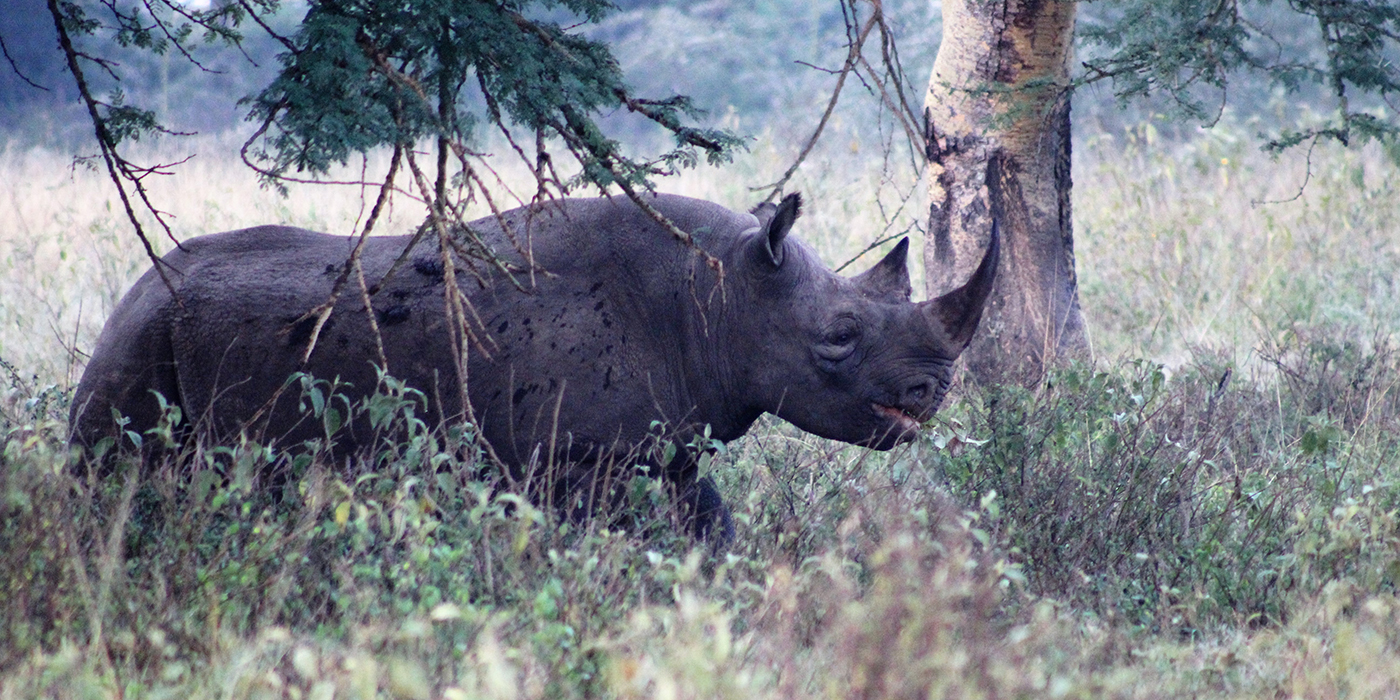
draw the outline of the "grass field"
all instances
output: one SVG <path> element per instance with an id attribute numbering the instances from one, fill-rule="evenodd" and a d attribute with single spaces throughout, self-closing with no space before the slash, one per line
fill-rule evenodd
<path id="1" fill-rule="evenodd" d="M 283 457 L 251 445 L 232 446 L 220 458 L 233 476 L 218 479 L 198 463 L 147 478 L 78 489 L 63 468 L 67 394 L 116 299 L 148 265 L 101 173 L 71 167 L 65 155 L 10 146 L 0 154 L 0 356 L 7 379 L 0 407 L 4 462 L 0 490 L 0 697 L 542 698 L 987 697 L 1400 697 L 1400 389 L 1398 168 L 1378 150 L 1322 150 L 1274 161 L 1255 152 L 1245 128 L 1221 128 L 1169 143 L 1146 124 L 1127 133 L 1093 135 L 1077 143 L 1074 206 L 1080 287 L 1097 361 L 1057 371 L 1040 391 L 966 387 L 915 444 L 884 454 L 819 440 L 771 420 L 718 454 L 708 467 L 738 518 L 739 543 L 723 561 L 711 561 L 672 531 L 663 493 L 640 481 L 630 530 L 566 523 L 480 481 L 477 466 L 438 437 L 419 433 L 385 457 L 372 477 L 346 481 L 317 453 L 297 464 L 304 477 L 272 497 L 256 466 Z M 914 173 L 850 134 L 830 139 L 794 181 L 811 204 L 796 231 L 838 265 L 875 241 L 915 226 L 924 203 Z M 294 188 L 287 198 L 262 190 L 221 141 L 209 139 L 195 160 L 153 186 L 178 238 L 272 221 L 348 234 L 367 209 L 358 188 Z M 745 208 L 757 197 L 746 186 L 775 180 L 790 154 L 763 139 L 735 166 L 685 173 L 662 188 Z M 419 220 L 417 204 L 401 197 L 381 231 L 400 232 Z"/>

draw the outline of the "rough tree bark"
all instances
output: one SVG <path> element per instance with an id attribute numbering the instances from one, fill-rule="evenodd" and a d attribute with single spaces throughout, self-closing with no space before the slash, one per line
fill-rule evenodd
<path id="1" fill-rule="evenodd" d="M 976 267 L 987 244 L 993 217 L 999 222 L 1003 250 L 999 274 L 976 339 L 964 355 L 976 380 L 1034 385 L 1057 359 L 1089 356 L 1089 346 L 1079 306 L 1073 255 L 1070 195 L 1070 106 L 1067 88 L 1076 3 L 1064 0 L 943 0 L 943 37 L 926 94 L 925 121 L 931 202 L 929 237 L 924 253 L 930 299 L 962 283 Z"/>

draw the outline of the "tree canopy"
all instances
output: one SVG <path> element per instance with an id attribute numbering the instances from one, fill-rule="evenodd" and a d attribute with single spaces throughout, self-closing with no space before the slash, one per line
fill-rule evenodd
<path id="1" fill-rule="evenodd" d="M 1400 134 L 1394 97 L 1400 92 L 1400 70 L 1396 64 L 1400 42 L 1400 4 L 1376 0 L 1115 0 L 1096 3 L 1076 32 L 1087 55 L 1079 84 L 1109 79 L 1120 102 L 1155 94 L 1167 96 L 1184 116 L 1212 123 L 1228 101 L 1231 84 L 1250 74 L 1285 94 L 1332 100 L 1331 109 L 1285 125 L 1264 140 L 1265 149 L 1276 152 L 1306 142 L 1331 139 L 1345 145 L 1377 138 L 1392 145 Z"/>
<path id="2" fill-rule="evenodd" d="M 102 156 L 139 235 L 151 248 L 136 214 L 136 199 L 164 226 L 159 210 L 147 197 L 143 179 L 169 166 L 140 166 L 122 157 L 121 145 L 166 130 L 153 110 L 127 103 L 121 88 L 122 66 L 109 55 L 113 47 L 144 49 L 159 55 L 173 53 L 200 66 L 196 48 L 203 43 L 239 48 L 248 30 L 265 32 L 281 45 L 280 69 L 269 85 L 243 101 L 258 129 L 243 149 L 245 161 L 275 185 L 287 179 L 320 176 L 354 156 L 387 146 L 395 152 L 383 193 L 391 188 L 401 160 L 409 165 L 418 192 L 434 218 L 459 219 L 462 201 L 489 196 L 482 173 L 492 167 L 475 147 L 483 129 L 497 129 L 536 175 L 538 197 L 562 194 L 581 184 L 619 188 L 635 199 L 638 188 L 652 188 L 653 178 L 697 163 L 702 156 L 713 163 L 726 162 L 742 141 L 726 131 L 693 126 L 700 112 L 681 94 L 652 99 L 633 94 L 606 44 L 581 35 L 579 26 L 602 19 L 613 7 L 603 0 L 309 0 L 301 21 L 289 32 L 275 15 L 286 9 L 282 0 L 230 0 L 202 8 L 176 0 L 46 0 L 68 65 L 90 117 Z M 597 114 L 625 109 L 671 133 L 675 147 L 651 158 L 633 158 L 597 124 Z M 425 141 L 436 141 L 436 176 L 430 179 L 415 157 L 415 148 Z M 554 169 L 553 151 L 570 153 L 581 166 L 577 175 L 563 180 Z M 99 95 L 90 76 L 96 71 L 112 85 L 109 96 Z"/>
<path id="3" fill-rule="evenodd" d="M 272 165 L 271 174 L 281 174 L 289 168 L 318 172 L 359 152 L 437 137 L 464 148 L 482 122 L 507 131 L 514 124 L 532 133 L 558 137 L 583 165 L 583 178 L 594 185 L 648 185 L 651 176 L 696 163 L 700 151 L 716 162 L 725 160 L 739 140 L 721 131 L 688 127 L 685 120 L 697 114 L 685 96 L 646 99 L 632 95 L 607 46 L 573 33 L 549 16 L 553 13 L 597 22 L 612 6 L 602 0 L 495 2 L 480 0 L 420 0 L 408 3 L 385 0 L 321 0 L 312 4 L 295 35 L 286 39 L 280 76 L 251 101 L 251 117 L 262 120 L 269 147 L 258 154 Z M 598 127 L 591 114 L 625 108 L 657 123 L 675 135 L 676 148 L 648 162 L 629 159 Z"/>

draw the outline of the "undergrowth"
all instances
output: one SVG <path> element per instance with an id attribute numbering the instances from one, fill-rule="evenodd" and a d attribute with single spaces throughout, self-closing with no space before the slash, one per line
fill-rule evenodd
<path id="1" fill-rule="evenodd" d="M 1368 590 L 1391 593 L 1400 579 L 1400 538 L 1392 523 L 1400 487 L 1394 472 L 1400 441 L 1400 357 L 1386 338 L 1365 344 L 1350 339 L 1344 329 L 1295 329 L 1264 354 L 1270 366 L 1244 378 L 1218 354 L 1204 353 L 1169 379 L 1162 366 L 1138 360 L 1105 370 L 1080 365 L 1058 370 L 1038 392 L 1002 386 L 971 394 L 946 417 L 961 431 L 982 437 L 977 449 L 945 450 L 930 461 L 961 501 L 990 503 L 988 522 L 1013 559 L 1022 563 L 1033 589 L 1151 630 L 1196 634 L 1222 624 L 1267 625 L 1286 622 L 1294 603 L 1331 581 L 1357 580 Z"/>
<path id="2" fill-rule="evenodd" d="M 0 696 L 443 697 L 926 697 L 1231 695 L 1319 682 L 1306 662 L 1264 673 L 1260 647 L 1290 633 L 1319 644 L 1333 682 L 1346 643 L 1394 654 L 1400 551 L 1394 462 L 1400 447 L 1400 357 L 1386 338 L 1301 326 L 1279 337 L 1264 354 L 1272 371 L 1245 376 L 1221 355 L 1206 353 L 1175 373 L 1145 361 L 1058 369 L 1040 391 L 967 387 L 920 442 L 883 454 L 813 439 L 775 421 L 714 455 L 709 468 L 736 514 L 738 543 L 718 558 L 681 533 L 662 484 L 638 476 L 624 517 L 573 521 L 496 482 L 467 431 L 441 432 L 421 423 L 414 393 L 391 381 L 353 410 L 372 411 L 387 440 L 357 464 L 339 462 L 323 440 L 279 450 L 254 443 L 172 448 L 151 468 L 128 460 L 106 477 L 77 473 L 64 442 L 66 398 L 10 372 L 0 487 L 0 566 L 7 605 L 0 607 Z M 1232 660 L 1214 672 L 1184 672 L 1161 658 L 1204 655 L 1212 645 Z M 323 421 L 336 402 L 323 383 L 306 382 L 305 410 Z M 1359 673 L 1394 672 L 1365 656 L 1350 661 Z M 174 439 L 168 425 L 143 441 Z"/>

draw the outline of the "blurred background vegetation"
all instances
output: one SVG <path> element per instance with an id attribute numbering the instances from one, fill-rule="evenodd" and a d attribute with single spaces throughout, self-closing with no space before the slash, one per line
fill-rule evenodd
<path id="1" fill-rule="evenodd" d="M 753 136 L 770 130 L 779 142 L 807 137 L 825 104 L 846 52 L 845 24 L 839 3 L 803 3 L 785 0 L 683 2 L 679 0 L 622 0 L 601 22 L 581 27 L 588 36 L 609 43 L 635 93 L 649 95 L 685 94 L 708 111 L 711 125 L 735 119 L 742 132 Z M 282 46 L 264 32 L 247 30 L 241 52 L 206 46 L 191 52 L 207 71 L 171 52 L 160 55 L 135 47 L 116 51 L 124 76 L 121 86 L 128 103 L 149 106 L 172 130 L 213 135 L 246 126 L 237 99 L 254 95 L 275 77 Z M 56 43 L 52 20 L 42 0 L 12 0 L 0 18 L 0 31 L 10 58 L 23 74 L 0 70 L 0 119 L 6 138 L 23 143 L 72 146 L 91 138 L 84 113 Z M 1290 95 L 1260 75 L 1243 71 L 1230 75 L 1228 102 L 1220 116 L 1259 133 L 1269 133 L 1309 113 L 1330 111 L 1324 84 L 1303 80 Z M 1076 142 L 1097 133 L 1117 133 L 1154 115 L 1183 116 L 1169 95 L 1119 101 L 1109 84 L 1097 83 L 1073 95 Z M 942 19 L 937 1 L 895 0 L 881 4 L 897 39 L 902 63 L 919 88 L 937 53 Z M 1248 3 L 1235 8 L 1279 43 L 1268 49 L 1316 66 L 1325 59 L 1313 20 L 1282 3 Z M 1101 29 L 1122 18 L 1121 4 L 1086 2 L 1080 5 L 1080 27 Z M 839 107 L 855 124 L 872 124 L 879 107 L 875 99 L 845 99 Z M 288 2 L 269 24 L 274 30 L 289 34 L 305 12 L 304 4 Z M 1156 127 L 1170 137 L 1194 135 L 1199 120 L 1175 119 Z M 646 143 L 656 130 L 627 130 L 637 123 L 619 119 L 615 125 L 626 139 Z M 1081 61 L 1103 56 L 1108 50 L 1098 44 L 1080 46 Z M 1195 95 L 1208 106 L 1223 104 L 1227 95 L 1205 91 Z M 97 76 L 100 89 L 114 87 Z"/>

